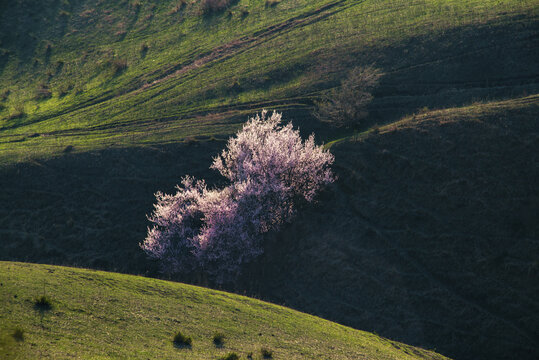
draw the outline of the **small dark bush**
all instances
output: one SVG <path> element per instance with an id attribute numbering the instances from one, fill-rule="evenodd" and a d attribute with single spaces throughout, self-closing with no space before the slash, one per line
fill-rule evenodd
<path id="1" fill-rule="evenodd" d="M 113 70 L 114 75 L 120 74 L 123 71 L 127 68 L 127 61 L 123 59 L 113 59 L 110 63 Z"/>
<path id="2" fill-rule="evenodd" d="M 42 296 L 37 298 L 34 302 L 34 306 L 37 310 L 44 311 L 48 311 L 52 309 L 52 305 L 50 299 L 49 299 L 44 295 Z"/>
<path id="3" fill-rule="evenodd" d="M 265 4 L 267 8 L 268 7 L 273 7 L 280 3 L 280 0 L 266 0 Z"/>
<path id="4" fill-rule="evenodd" d="M 17 119 L 21 118 L 25 116 L 25 114 L 24 112 L 20 112 L 14 111 L 15 112 L 11 112 L 8 117 L 9 120 Z"/>
<path id="5" fill-rule="evenodd" d="M 272 358 L 273 354 L 271 350 L 267 348 L 261 348 L 261 350 L 260 351 L 263 358 L 266 359 Z"/>
<path id="6" fill-rule="evenodd" d="M 140 53 L 142 57 L 145 57 L 149 49 L 149 47 L 146 43 L 142 43 L 144 44 L 141 44 L 140 49 Z"/>
<path id="7" fill-rule="evenodd" d="M 24 341 L 24 331 L 22 329 L 16 328 L 12 335 L 12 336 L 15 340 L 21 342 L 19 341 Z"/>
<path id="8" fill-rule="evenodd" d="M 45 54 L 48 58 L 51 54 L 52 50 L 52 45 L 51 43 L 47 43 L 45 47 Z"/>
<path id="9" fill-rule="evenodd" d="M 208 14 L 225 10 L 226 8 L 230 6 L 231 2 L 231 0 L 201 0 L 202 10 L 204 14 Z"/>
<path id="10" fill-rule="evenodd" d="M 56 70 L 56 72 L 59 72 L 62 68 L 64 65 L 65 64 L 63 60 L 58 60 L 54 63 Z"/>
<path id="11" fill-rule="evenodd" d="M 240 358 L 236 353 L 232 352 L 233 353 L 228 353 L 227 355 L 220 358 L 218 359 L 223 360 L 239 360 Z"/>
<path id="12" fill-rule="evenodd" d="M 175 336 L 173 342 L 176 347 L 191 347 L 192 343 L 192 341 L 191 337 L 185 335 L 180 332 L 178 332 Z"/>
<path id="13" fill-rule="evenodd" d="M 213 343 L 217 346 L 222 346 L 224 343 L 224 339 L 225 337 L 223 333 L 218 332 L 213 335 Z"/>

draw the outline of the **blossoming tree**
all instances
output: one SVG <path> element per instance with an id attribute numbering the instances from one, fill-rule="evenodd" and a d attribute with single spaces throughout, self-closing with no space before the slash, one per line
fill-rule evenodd
<path id="1" fill-rule="evenodd" d="M 156 194 L 157 202 L 153 213 L 149 218 L 153 225 L 141 247 L 150 256 L 160 260 L 162 270 L 167 273 L 185 273 L 202 269 L 211 275 L 218 283 L 233 279 L 241 271 L 241 266 L 262 253 L 263 234 L 271 230 L 277 230 L 282 224 L 291 220 L 299 202 L 312 202 L 320 189 L 335 180 L 330 167 L 334 160 L 333 154 L 314 143 L 314 135 L 303 142 L 298 131 L 293 129 L 292 124 L 281 125 L 281 114 L 274 112 L 270 117 L 265 110 L 261 114 L 251 118 L 235 136 L 229 140 L 226 149 L 215 158 L 211 167 L 219 172 L 231 182 L 224 189 L 208 189 L 204 181 L 198 181 L 188 176 L 184 178 L 175 195 Z"/>

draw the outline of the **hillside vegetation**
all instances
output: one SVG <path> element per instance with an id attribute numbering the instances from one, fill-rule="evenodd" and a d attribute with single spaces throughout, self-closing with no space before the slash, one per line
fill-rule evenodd
<path id="1" fill-rule="evenodd" d="M 272 352 L 271 359 L 303 359 L 307 358 L 342 359 L 448 359 L 433 352 L 391 341 L 375 335 L 350 328 L 279 306 L 228 293 L 159 280 L 119 274 L 63 267 L 5 262 L 0 262 L 0 302 L 0 355 L 4 358 L 30 358 L 53 359 L 80 358 L 104 359 L 115 358 L 144 359 L 150 358 L 169 359 L 216 359 L 234 351 L 245 360 L 250 352 L 254 359 L 262 359 L 261 349 L 265 348 Z M 192 338 L 191 347 L 179 348 L 174 346 L 173 339 L 178 330 Z M 38 308 L 34 305 L 35 299 L 45 295 L 50 303 L 50 309 Z M 219 347 L 211 340 L 217 331 L 224 335 L 224 341 Z M 11 336 L 17 329 L 22 331 L 22 336 Z"/>
<path id="2" fill-rule="evenodd" d="M 1 161 L 5 163 L 60 154 L 64 151 L 78 151 L 110 147 L 176 142 L 195 136 L 218 136 L 232 133 L 246 116 L 264 107 L 294 109 L 302 116 L 322 90 L 336 85 L 350 67 L 374 63 L 386 73 L 374 105 L 381 119 L 396 118 L 419 107 L 453 105 L 474 99 L 536 92 L 538 74 L 536 36 L 538 8 L 535 1 L 392 0 L 388 1 L 283 0 L 270 6 L 264 0 L 236 1 L 226 10 L 204 14 L 198 2 L 178 1 L 155 2 L 83 0 L 38 2 L 31 0 L 17 0 L 0 4 L 0 139 Z"/>
<path id="3" fill-rule="evenodd" d="M 262 298 L 398 341 L 430 349 L 459 360 L 539 359 L 539 189 L 539 44 L 539 6 L 535 0 L 280 0 L 236 0 L 220 11 L 204 11 L 198 1 L 19 0 L 0 3 L 0 260 L 40 262 L 162 277 L 138 246 L 145 236 L 156 190 L 171 193 L 184 174 L 206 179 L 211 186 L 222 186 L 223 179 L 207 167 L 246 118 L 265 108 L 278 110 L 306 135 L 312 132 L 336 155 L 334 169 L 339 179 L 319 197 L 317 207 L 300 211 L 295 222 L 266 239 L 265 254 L 246 269 L 239 282 L 225 286 L 227 290 Z M 353 67 L 373 65 L 383 73 L 367 118 L 356 133 L 320 122 L 311 115 L 316 100 L 339 85 Z M 202 277 L 172 279 L 207 286 L 216 286 Z M 159 328 L 157 337 L 167 342 L 177 329 Z M 243 356 L 252 342 L 239 342 Z M 0 276 L 12 276 L 2 269 Z"/>
<path id="4" fill-rule="evenodd" d="M 401 341 L 437 350 L 458 359 L 535 359 L 537 355 L 539 301 L 537 253 L 539 198 L 535 184 L 539 182 L 537 95 L 524 98 L 429 112 L 413 116 L 332 146 L 336 159 L 335 170 L 339 179 L 320 199 L 316 208 L 302 212 L 295 222 L 268 241 L 264 254 L 230 290 L 250 294 Z M 153 206 L 155 189 L 172 192 L 179 178 L 186 173 L 216 182 L 215 175 L 206 166 L 223 145 L 219 142 L 195 142 L 191 144 L 158 146 L 133 150 L 111 149 L 93 153 L 71 154 L 45 161 L 13 165 L 3 171 L 0 181 L 3 185 L 0 229 L 2 238 L 0 258 L 63 264 L 156 275 L 154 264 L 146 259 L 138 244 L 145 238 L 147 223 L 145 216 Z M 180 279 L 202 283 L 201 279 Z"/>

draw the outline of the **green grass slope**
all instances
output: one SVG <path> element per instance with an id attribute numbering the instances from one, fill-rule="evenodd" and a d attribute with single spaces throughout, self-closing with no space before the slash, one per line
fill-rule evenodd
<path id="1" fill-rule="evenodd" d="M 538 236 L 538 165 L 539 7 L 534 0 L 362 0 L 282 0 L 271 6 L 265 0 L 236 0 L 225 11 L 203 15 L 198 1 L 17 0 L 0 2 L 0 259 L 71 265 L 157 276 L 156 268 L 137 246 L 144 237 L 156 190 L 170 192 L 186 173 L 216 184 L 221 180 L 207 167 L 232 132 L 249 116 L 263 108 L 282 110 L 305 134 L 315 131 L 318 139 L 327 142 L 335 154 L 339 181 L 320 197 L 318 207 L 307 211 L 269 242 L 265 253 L 230 290 L 253 295 L 409 344 L 431 348 L 458 359 L 539 359 Z M 325 91 L 338 85 L 350 68 L 373 63 L 384 72 L 362 134 L 355 135 L 328 127 L 311 118 L 312 103 Z"/>
<path id="2" fill-rule="evenodd" d="M 273 353 L 272 359 L 447 359 L 436 353 L 388 340 L 372 334 L 356 330 L 283 307 L 228 293 L 159 280 L 120 274 L 72 268 L 7 262 L 0 262 L 0 302 L 0 355 L 16 358 L 66 359 L 77 358 L 107 359 L 112 358 L 139 359 L 215 359 L 234 351 L 244 360 L 251 351 L 254 359 L 262 359 L 260 348 L 269 348 Z M 188 348 L 176 348 L 172 341 L 178 330 L 192 338 L 192 346 Z M 48 297 L 52 306 L 51 310 L 35 309 L 34 300 L 44 295 Z M 212 340 L 215 331 L 225 334 L 224 345 L 216 347 Z M 23 339 L 15 339 L 12 335 L 16 329 L 23 330 Z"/>
<path id="3" fill-rule="evenodd" d="M 50 1 L 17 0 L 0 4 L 0 161 L 4 163 L 61 154 L 70 145 L 76 151 L 149 144 L 177 142 L 193 136 L 218 136 L 232 133 L 247 115 L 264 107 L 294 110 L 304 117 L 322 91 L 337 85 L 351 67 L 374 63 L 385 72 L 373 113 L 386 121 L 424 106 L 449 106 L 480 98 L 496 98 L 537 92 L 538 68 L 536 38 L 538 7 L 534 0 L 472 1 L 453 0 L 419 1 L 283 0 L 270 7 L 265 0 L 237 0 L 224 12 L 203 15 L 199 2 L 170 0 L 157 2 L 84 0 Z"/>

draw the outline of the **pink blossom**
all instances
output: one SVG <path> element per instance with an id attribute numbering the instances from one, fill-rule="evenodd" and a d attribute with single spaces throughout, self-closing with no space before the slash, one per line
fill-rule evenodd
<path id="1" fill-rule="evenodd" d="M 184 273 L 199 269 L 205 270 L 219 282 L 230 280 L 240 272 L 242 265 L 262 253 L 263 234 L 271 230 L 278 230 L 280 225 L 292 219 L 298 201 L 312 202 L 317 192 L 325 185 L 334 181 L 330 166 L 334 160 L 333 155 L 314 143 L 313 134 L 303 143 L 298 131 L 293 129 L 291 123 L 281 127 L 281 114 L 274 112 L 269 118 L 264 110 L 261 115 L 251 118 L 236 135 L 228 141 L 227 148 L 215 158 L 211 167 L 217 170 L 230 181 L 230 185 L 222 189 L 208 189 L 204 181 L 196 181 L 190 177 L 184 178 L 175 195 L 156 194 L 157 202 L 153 213 L 149 220 L 154 223 L 141 247 L 152 257 L 160 260 L 164 273 Z"/>

